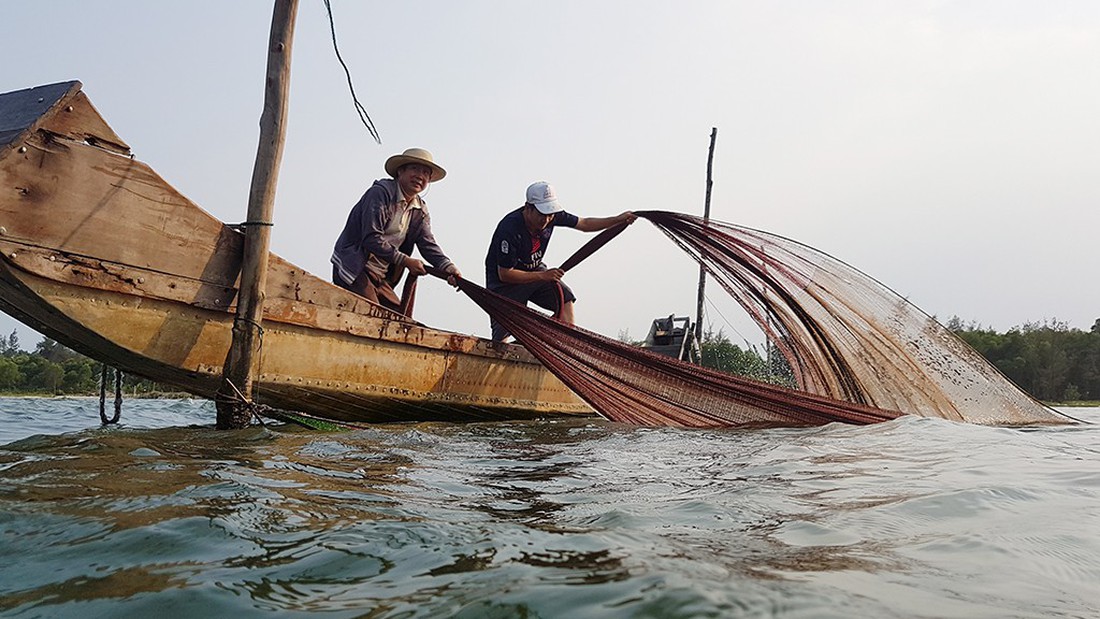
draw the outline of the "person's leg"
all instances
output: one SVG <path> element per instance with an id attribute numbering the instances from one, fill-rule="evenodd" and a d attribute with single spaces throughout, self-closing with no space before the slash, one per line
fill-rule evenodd
<path id="1" fill-rule="evenodd" d="M 504 285 L 492 291 L 522 304 L 532 303 L 554 313 L 557 318 L 570 325 L 574 324 L 574 315 L 573 304 L 576 299 L 570 288 L 562 282 L 535 282 L 530 284 L 510 285 Z M 490 322 L 493 341 L 502 341 L 511 334 L 506 329 L 491 317 Z"/>
<path id="2" fill-rule="evenodd" d="M 489 290 L 523 305 L 532 301 L 550 310 L 557 305 L 548 307 L 544 305 L 545 299 L 550 297 L 547 290 L 552 288 L 556 290 L 556 284 L 544 282 L 535 282 L 524 284 L 504 284 Z M 491 336 L 494 341 L 503 341 L 511 336 L 507 329 L 490 316 Z M 555 291 L 553 296 L 558 296 Z"/>
<path id="3" fill-rule="evenodd" d="M 575 325 L 574 310 L 574 301 L 568 301 L 563 304 L 558 319 L 567 324 L 571 325 Z"/>
<path id="4" fill-rule="evenodd" d="M 496 288 L 490 289 L 490 291 L 515 301 L 525 305 L 532 289 L 530 285 L 513 285 L 505 284 Z M 497 342 L 503 342 L 511 339 L 511 334 L 505 327 L 490 315 L 490 328 L 492 341 Z"/>
<path id="5" fill-rule="evenodd" d="M 560 282 L 545 282 L 540 284 L 531 295 L 530 301 L 543 308 L 553 312 L 555 318 L 570 325 L 574 324 L 574 304 L 576 297 L 567 285 Z"/>
<path id="6" fill-rule="evenodd" d="M 337 285 L 358 295 L 364 297 L 373 302 L 378 303 L 378 298 L 373 286 L 364 270 L 351 284 L 346 283 L 338 274 L 334 264 L 333 282 Z"/>
<path id="7" fill-rule="evenodd" d="M 395 311 L 400 311 L 400 306 L 389 301 L 390 300 L 378 294 L 378 289 L 371 280 L 366 271 L 362 272 L 349 286 L 339 277 L 334 267 L 333 282 L 337 285 L 363 297 L 374 303 Z M 390 289 L 388 289 L 389 295 L 396 299 L 396 294 Z"/>
<path id="8" fill-rule="evenodd" d="M 505 327 L 494 319 L 490 317 L 491 339 L 495 342 L 502 342 L 509 338 L 510 334 Z"/>

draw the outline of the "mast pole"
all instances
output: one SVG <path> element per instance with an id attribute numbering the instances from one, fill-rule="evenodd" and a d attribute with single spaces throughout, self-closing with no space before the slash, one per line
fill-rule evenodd
<path id="1" fill-rule="evenodd" d="M 712 168 L 713 158 L 717 133 L 717 128 L 713 127 L 710 137 L 710 141 L 707 164 L 704 218 L 704 222 L 709 222 L 712 185 Z M 702 323 L 704 298 L 705 274 L 705 269 L 700 264 L 697 303 L 697 310 L 695 328 L 695 334 L 696 340 L 701 347 L 703 339 Z"/>
<path id="2" fill-rule="evenodd" d="M 249 196 L 239 291 L 231 345 L 224 364 L 222 383 L 216 396 L 217 424 L 218 429 L 246 427 L 252 419 L 251 403 L 253 376 L 262 336 L 261 326 L 267 274 L 267 268 L 274 201 L 286 130 L 292 43 L 298 0 L 275 0 L 268 49 L 264 104 L 260 122 L 260 135 Z"/>

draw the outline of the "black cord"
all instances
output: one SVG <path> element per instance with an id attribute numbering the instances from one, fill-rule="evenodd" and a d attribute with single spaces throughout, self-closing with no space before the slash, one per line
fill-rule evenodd
<path id="1" fill-rule="evenodd" d="M 106 415 L 105 408 L 106 393 L 109 368 L 105 362 L 102 366 L 99 384 L 100 388 L 99 400 L 99 414 L 103 425 L 115 424 L 119 422 L 121 411 L 121 388 L 122 372 L 116 369 L 114 370 L 116 382 L 115 391 L 115 408 L 113 417 L 109 419 Z"/>
<path id="2" fill-rule="evenodd" d="M 382 143 L 378 133 L 373 122 L 370 118 L 364 107 L 359 101 L 355 93 L 350 72 L 340 53 L 337 45 L 335 29 L 330 0 L 324 0 L 330 24 L 330 29 L 335 53 L 346 75 L 349 88 L 356 110 L 359 115 L 361 120 L 368 131 L 378 144 Z"/>

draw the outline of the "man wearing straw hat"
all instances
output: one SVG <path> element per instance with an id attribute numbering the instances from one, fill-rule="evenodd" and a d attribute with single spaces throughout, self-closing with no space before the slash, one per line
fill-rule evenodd
<path id="1" fill-rule="evenodd" d="M 393 288 L 407 269 L 412 277 L 426 274 L 424 263 L 410 255 L 414 245 L 427 263 L 453 276 L 461 277 L 459 270 L 440 248 L 433 235 L 426 203 L 419 195 L 430 183 L 441 180 L 446 174 L 445 170 L 433 161 L 431 153 L 421 148 L 411 148 L 386 160 L 384 168 L 391 178 L 377 179 L 352 209 L 343 230 L 337 239 L 332 257 L 334 283 L 388 308 L 400 311 L 401 302 Z"/>
<path id="2" fill-rule="evenodd" d="M 565 272 L 560 268 L 549 269 L 542 260 L 555 226 L 571 227 L 586 233 L 600 231 L 621 223 L 631 224 L 637 219 L 630 210 L 608 218 L 579 217 L 565 211 L 557 199 L 554 188 L 543 180 L 530 185 L 527 190 L 525 204 L 504 217 L 496 228 L 485 260 L 486 274 L 486 288 L 520 303 L 531 302 L 553 312 L 556 318 L 570 325 L 574 324 L 574 303 L 576 298 L 571 289 L 561 280 Z M 505 341 L 510 335 L 503 325 L 491 319 L 491 336 L 494 341 Z"/>

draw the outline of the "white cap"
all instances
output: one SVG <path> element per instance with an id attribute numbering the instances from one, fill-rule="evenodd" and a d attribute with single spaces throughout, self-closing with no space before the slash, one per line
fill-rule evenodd
<path id="1" fill-rule="evenodd" d="M 531 204 L 541 213 L 545 215 L 553 214 L 564 210 L 558 201 L 553 187 L 548 183 L 544 181 L 540 181 L 530 185 L 527 189 L 526 194 L 526 203 Z"/>

